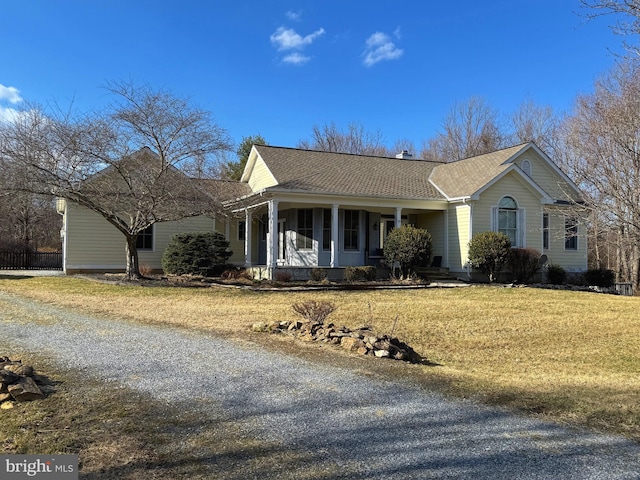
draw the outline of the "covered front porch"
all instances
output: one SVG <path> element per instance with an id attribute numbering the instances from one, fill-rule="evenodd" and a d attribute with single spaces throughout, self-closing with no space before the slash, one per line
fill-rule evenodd
<path id="1" fill-rule="evenodd" d="M 341 279 L 344 267 L 369 265 L 386 269 L 383 252 L 386 236 L 395 228 L 408 224 L 428 230 L 432 235 L 433 255 L 442 259 L 441 267 L 446 267 L 448 218 L 446 203 L 436 201 L 406 201 L 399 202 L 344 199 L 339 202 L 327 202 L 327 198 L 304 197 L 299 199 L 285 198 L 272 198 L 248 204 L 241 209 L 236 209 L 235 214 L 240 215 L 238 223 L 238 239 L 244 244 L 244 267 L 252 270 L 257 278 L 276 279 L 277 272 L 287 272 L 295 280 L 308 279 L 312 269 L 322 267 L 326 272 L 329 279 Z"/>

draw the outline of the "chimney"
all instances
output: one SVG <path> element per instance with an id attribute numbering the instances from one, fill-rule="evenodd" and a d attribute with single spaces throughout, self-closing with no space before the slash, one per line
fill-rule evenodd
<path id="1" fill-rule="evenodd" d="M 395 156 L 398 159 L 413 159 L 413 155 L 407 150 L 403 150 Z"/>

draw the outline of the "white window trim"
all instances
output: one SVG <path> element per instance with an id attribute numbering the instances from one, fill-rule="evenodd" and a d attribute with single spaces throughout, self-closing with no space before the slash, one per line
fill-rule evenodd
<path id="1" fill-rule="evenodd" d="M 526 209 L 517 207 L 516 211 L 516 234 L 517 244 L 512 246 L 512 248 L 526 248 Z M 505 197 L 509 197 L 513 199 L 518 206 L 520 204 L 513 195 L 504 195 L 499 200 L 497 205 L 491 207 L 491 212 L 490 231 L 499 232 L 499 212 L 500 208 L 499 206 L 500 200 Z"/>

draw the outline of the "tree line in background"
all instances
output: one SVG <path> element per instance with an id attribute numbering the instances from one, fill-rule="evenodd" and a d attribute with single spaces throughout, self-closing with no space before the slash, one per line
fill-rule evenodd
<path id="1" fill-rule="evenodd" d="M 253 144 L 268 144 L 261 135 L 245 136 L 237 147 L 235 159 L 227 157 L 233 147 L 226 131 L 214 122 L 209 113 L 196 108 L 171 93 L 123 83 L 111 83 L 106 88 L 117 100 L 105 111 L 73 116 L 63 110 L 48 111 L 31 105 L 11 122 L 0 123 L 0 249 L 60 249 L 59 230 L 62 222 L 52 205 L 56 196 L 68 198 L 96 211 L 123 233 L 130 251 L 139 233 L 156 222 L 189 214 L 177 206 L 173 192 L 180 186 L 182 199 L 189 195 L 177 171 L 196 178 L 240 179 Z M 571 112 L 555 112 L 550 108 L 525 99 L 515 112 L 504 114 L 479 95 L 453 105 L 443 120 L 440 130 L 417 145 L 403 138 L 389 145 L 382 133 L 352 122 L 343 129 L 332 123 L 313 127 L 310 137 L 299 141 L 298 148 L 389 157 L 409 149 L 417 159 L 450 162 L 498 150 L 507 146 L 532 141 L 556 161 L 584 192 L 585 207 L 590 213 L 588 221 L 590 267 L 615 269 L 618 281 L 640 283 L 640 55 L 630 38 L 640 33 L 640 6 L 636 0 L 581 0 L 587 18 L 611 15 L 616 21 L 611 28 L 623 36 L 629 56 L 618 59 L 612 69 L 597 80 L 591 93 L 577 95 Z M 119 161 L 147 144 L 158 153 L 160 161 L 154 175 L 140 178 Z M 108 166 L 118 179 L 104 191 L 88 188 L 86 181 Z M 137 199 L 135 208 L 123 208 L 121 200 L 124 193 Z M 209 197 L 216 208 L 215 193 L 207 192 Z M 205 212 L 201 201 L 196 209 L 192 211 Z"/>

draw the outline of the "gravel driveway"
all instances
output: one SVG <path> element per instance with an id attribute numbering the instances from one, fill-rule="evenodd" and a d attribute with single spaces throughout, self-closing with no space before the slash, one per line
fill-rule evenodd
<path id="1" fill-rule="evenodd" d="M 303 447 L 311 462 L 317 463 L 319 471 L 332 472 L 312 478 L 390 479 L 462 478 L 469 479 L 640 479 L 640 446 L 619 437 L 599 435 L 565 428 L 464 401 L 452 401 L 408 383 L 366 378 L 353 370 L 317 364 L 264 350 L 258 346 L 168 327 L 145 326 L 77 314 L 0 292 L 0 336 L 11 344 L 46 355 L 60 367 L 80 370 L 88 375 L 117 382 L 129 388 L 149 393 L 162 402 L 181 408 L 194 408 L 193 403 L 185 404 L 185 392 L 197 398 L 201 415 L 234 420 L 245 434 L 295 450 Z M 8 305 L 47 321 L 31 322 L 26 318 L 18 322 Z M 134 372 L 123 375 L 113 364 L 135 365 Z M 278 478 L 276 474 L 262 471 L 259 478 Z"/>

